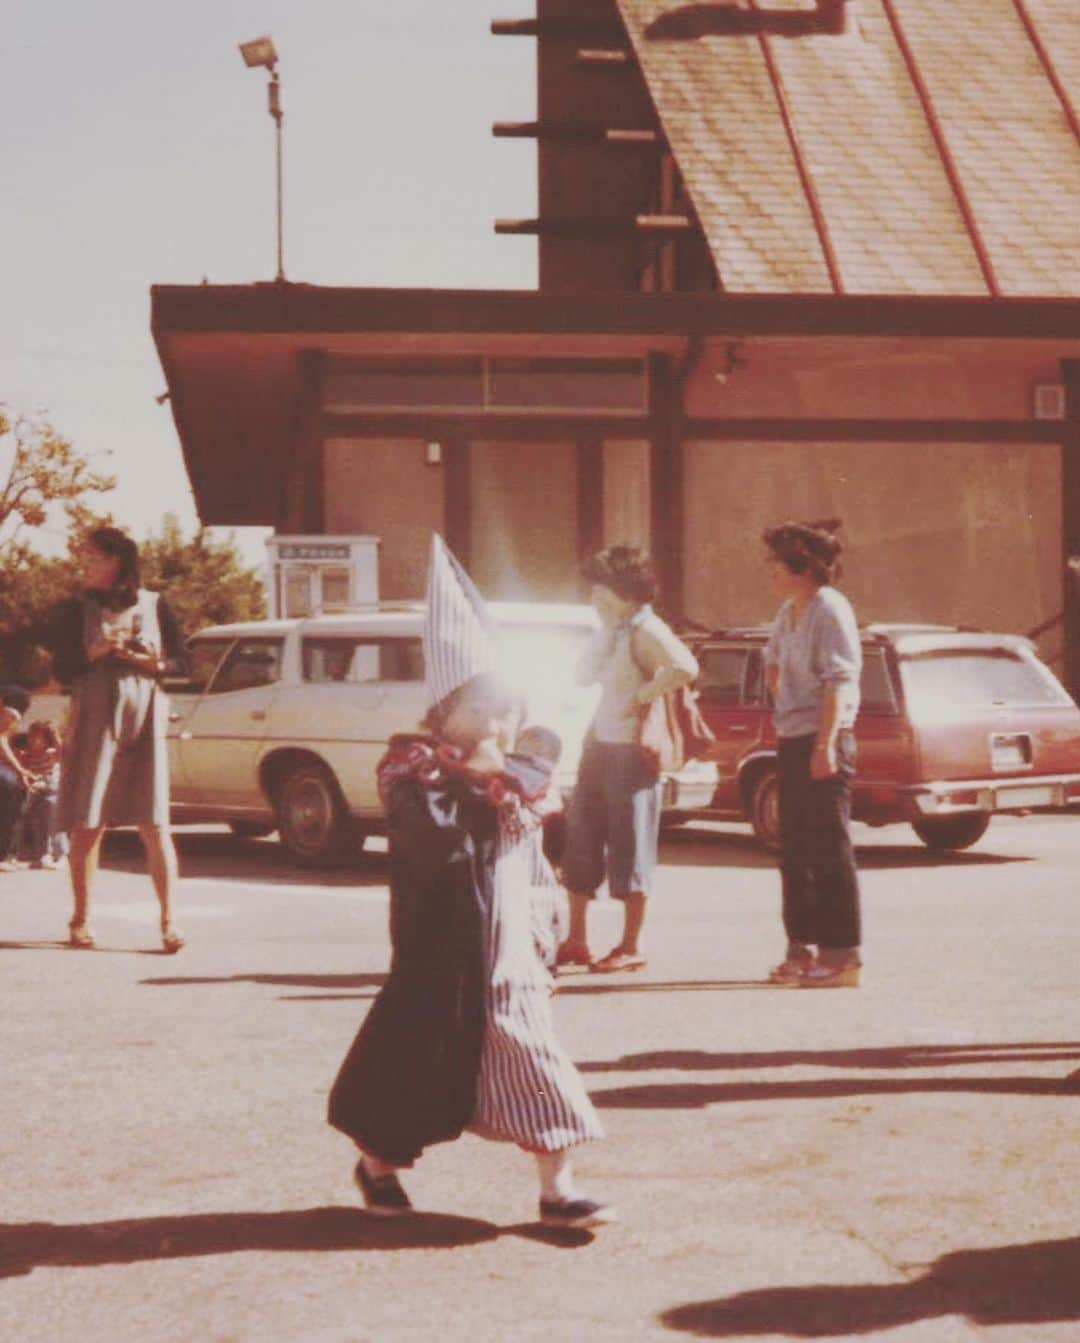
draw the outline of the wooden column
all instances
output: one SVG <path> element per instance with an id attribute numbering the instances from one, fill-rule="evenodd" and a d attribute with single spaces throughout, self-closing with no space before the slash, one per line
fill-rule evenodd
<path id="1" fill-rule="evenodd" d="M 603 500 L 604 478 L 603 445 L 601 438 L 590 436 L 580 438 L 577 444 L 578 482 L 578 561 L 581 566 L 593 554 L 603 548 Z"/>
<path id="2" fill-rule="evenodd" d="M 665 355 L 650 355 L 648 369 L 651 401 L 650 444 L 651 550 L 660 586 L 659 603 L 669 619 L 676 621 L 682 618 L 684 602 L 683 566 L 683 465 L 681 385 L 671 358 Z"/>
<path id="3" fill-rule="evenodd" d="M 1071 694 L 1080 701 L 1080 573 L 1074 572 L 1069 564 L 1070 559 L 1080 559 L 1080 360 L 1064 360 L 1062 364 L 1062 376 L 1066 389 L 1066 420 L 1062 442 L 1063 563 L 1065 567 L 1063 590 L 1064 658 L 1064 681 Z"/>
<path id="4" fill-rule="evenodd" d="M 452 433 L 443 433 L 440 439 L 443 451 L 444 493 L 444 515 L 443 532 L 447 545 L 468 570 L 471 565 L 471 536 L 472 532 L 469 445 L 465 437 Z"/>
<path id="5" fill-rule="evenodd" d="M 292 459 L 285 474 L 286 484 L 279 506 L 277 531 L 321 534 L 325 530 L 325 472 L 321 408 L 323 355 L 321 351 L 302 351 L 298 357 L 299 386 L 292 440 Z"/>

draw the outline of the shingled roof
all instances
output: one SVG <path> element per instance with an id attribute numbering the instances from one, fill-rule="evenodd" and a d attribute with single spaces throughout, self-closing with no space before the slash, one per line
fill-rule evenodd
<path id="1" fill-rule="evenodd" d="M 804 17 L 815 10 L 815 0 L 732 0 L 691 4 L 670 0 L 616 0 L 657 111 L 715 262 L 722 287 L 730 291 L 926 294 L 1080 295 L 1080 0 L 857 0 L 855 21 L 843 36 L 814 30 Z"/>

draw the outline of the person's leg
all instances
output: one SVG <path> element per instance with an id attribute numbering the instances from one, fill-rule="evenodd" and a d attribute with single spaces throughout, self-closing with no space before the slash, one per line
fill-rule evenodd
<path id="1" fill-rule="evenodd" d="M 607 839 L 603 784 L 605 751 L 594 742 L 587 742 L 582 757 L 577 778 L 566 816 L 566 843 L 563 864 L 563 880 L 568 892 L 568 935 L 557 953 L 560 964 L 589 964 L 591 960 L 588 943 L 588 909 L 604 874 L 604 851 Z"/>
<path id="2" fill-rule="evenodd" d="M 74 940 L 77 930 L 86 930 L 91 889 L 97 870 L 104 827 L 73 829 L 70 835 L 70 851 L 69 855 L 73 900 L 73 913 L 70 926 Z"/>
<path id="3" fill-rule="evenodd" d="M 24 805 L 24 791 L 18 778 L 14 771 L 6 765 L 0 765 L 0 862 L 12 856 L 16 829 Z"/>
<path id="4" fill-rule="evenodd" d="M 608 849 L 608 876 L 610 892 L 623 904 L 623 929 L 621 939 L 604 960 L 612 962 L 610 968 L 638 968 L 625 965 L 627 959 L 639 961 L 642 955 L 641 939 L 657 856 L 660 814 L 660 784 L 636 745 L 613 747 L 613 758 L 605 779 L 607 810 Z"/>
<path id="5" fill-rule="evenodd" d="M 555 1152 L 534 1152 L 540 1183 L 540 1216 L 543 1223 L 564 1228 L 584 1229 L 617 1220 L 615 1209 L 610 1205 L 585 1196 L 578 1189 L 574 1177 L 570 1149 L 563 1149 Z"/>
<path id="6" fill-rule="evenodd" d="M 160 907 L 160 919 L 162 935 L 166 942 L 178 940 L 179 936 L 172 927 L 172 901 L 178 879 L 178 866 L 175 848 L 169 827 L 145 823 L 138 828 L 147 856 L 148 870 Z"/>
<path id="7" fill-rule="evenodd" d="M 398 1167 L 385 1161 L 357 1145 L 358 1158 L 354 1171 L 354 1177 L 363 1197 L 368 1211 L 377 1216 L 390 1217 L 406 1215 L 412 1211 L 412 1204 L 398 1177 Z"/>
<path id="8" fill-rule="evenodd" d="M 811 863 L 815 888 L 818 896 L 818 939 L 822 965 L 834 967 L 858 965 L 861 928 L 859 884 L 850 832 L 851 784 L 854 768 L 854 734 L 844 732 L 838 742 L 839 773 L 831 778 L 813 782 L 811 799 L 812 835 Z"/>
<path id="9" fill-rule="evenodd" d="M 781 840 L 780 866 L 782 886 L 782 918 L 789 945 L 809 946 L 818 942 L 815 921 L 815 893 L 812 879 L 811 860 L 813 819 L 810 762 L 814 738 L 808 736 L 780 741 L 778 752 L 778 797 Z"/>

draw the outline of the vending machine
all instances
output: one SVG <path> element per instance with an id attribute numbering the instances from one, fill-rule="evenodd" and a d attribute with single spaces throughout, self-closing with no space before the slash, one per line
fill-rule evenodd
<path id="1" fill-rule="evenodd" d="M 266 542 L 269 560 L 268 605 L 272 617 L 301 617 L 320 613 L 338 612 L 378 604 L 378 538 L 373 536 L 273 535 Z"/>

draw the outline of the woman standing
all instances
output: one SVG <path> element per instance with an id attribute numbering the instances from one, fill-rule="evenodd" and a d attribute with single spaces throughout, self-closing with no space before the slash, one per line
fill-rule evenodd
<path id="1" fill-rule="evenodd" d="M 779 742 L 778 763 L 783 919 L 789 945 L 784 960 L 770 972 L 771 982 L 812 988 L 858 987 L 860 972 L 860 895 L 849 828 L 855 753 L 854 726 L 860 702 L 861 642 L 851 603 L 833 586 L 842 547 L 835 534 L 839 521 L 803 524 L 789 523 L 766 530 L 764 537 L 774 590 L 783 600 L 766 649 L 766 673 L 775 704 L 774 718 Z"/>
<path id="2" fill-rule="evenodd" d="M 601 697 L 585 745 L 567 817 L 567 843 L 562 872 L 569 894 L 569 934 L 557 953 L 559 966 L 585 965 L 594 972 L 636 970 L 646 966 L 640 938 L 656 859 L 662 790 L 655 766 L 649 762 L 640 744 L 642 722 L 652 700 L 695 679 L 699 665 L 690 650 L 651 609 L 657 586 L 648 555 L 636 547 L 617 545 L 595 555 L 585 566 L 584 576 L 591 584 L 591 600 L 601 618 L 601 627 L 577 670 L 580 684 L 601 683 Z M 620 942 L 599 960 L 592 959 L 587 936 L 588 906 L 606 875 L 611 896 L 623 902 L 624 922 Z"/>
<path id="3" fill-rule="evenodd" d="M 157 682 L 169 662 L 183 659 L 182 641 L 176 621 L 163 598 L 139 587 L 137 545 L 116 527 L 101 527 L 90 533 L 79 552 L 82 593 L 58 609 L 54 637 L 55 669 L 58 679 L 72 687 L 71 711 L 65 735 L 58 826 L 70 834 L 70 864 L 75 909 L 69 927 L 70 946 L 91 949 L 95 942 L 88 925 L 88 903 L 104 830 L 116 826 L 137 826 L 147 855 L 149 870 L 160 905 L 162 944 L 167 954 L 180 950 L 185 941 L 172 924 L 171 910 L 178 866 L 169 828 L 169 799 L 166 737 L 167 701 Z"/>

